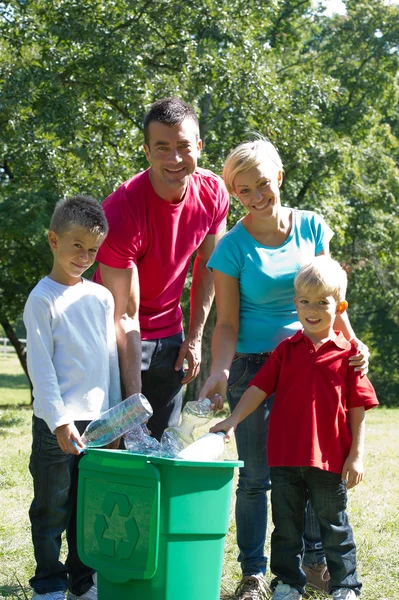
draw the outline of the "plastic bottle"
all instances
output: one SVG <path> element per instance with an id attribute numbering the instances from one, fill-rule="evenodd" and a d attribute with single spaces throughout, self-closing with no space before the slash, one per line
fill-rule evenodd
<path id="1" fill-rule="evenodd" d="M 181 422 L 179 426 L 175 427 L 170 427 L 165 430 L 161 438 L 161 452 L 162 456 L 173 458 L 177 456 L 182 450 L 194 442 L 193 432 L 196 427 L 204 425 L 212 419 L 213 415 L 213 411 L 211 407 L 211 401 L 206 397 L 203 401 L 197 401 L 187 402 L 183 409 Z"/>
<path id="2" fill-rule="evenodd" d="M 124 438 L 125 448 L 131 453 L 155 456 L 160 456 L 160 442 L 155 438 L 151 436 L 147 427 L 145 424 L 134 424 L 131 429 L 125 433 Z"/>
<path id="3" fill-rule="evenodd" d="M 177 458 L 181 458 L 192 461 L 203 461 L 205 462 L 217 460 L 224 452 L 224 440 L 225 432 L 221 431 L 216 433 L 206 433 L 191 444 L 178 453 Z"/>
<path id="4" fill-rule="evenodd" d="M 153 414 L 152 407 L 144 395 L 140 393 L 136 393 L 126 399 L 102 414 L 98 419 L 91 422 L 86 428 L 82 436 L 82 440 L 85 445 L 89 447 L 98 447 L 105 446 L 123 435 L 136 424 L 144 424 Z"/>

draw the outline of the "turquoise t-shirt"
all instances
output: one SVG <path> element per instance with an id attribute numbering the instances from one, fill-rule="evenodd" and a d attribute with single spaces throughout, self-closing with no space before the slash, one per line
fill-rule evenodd
<path id="1" fill-rule="evenodd" d="M 239 280 L 240 299 L 239 330 L 236 352 L 244 353 L 258 353 L 271 351 L 283 340 L 292 335 L 301 328 L 293 301 L 294 293 L 293 280 L 299 269 L 327 247 L 333 233 L 322 217 L 310 211 L 293 209 L 292 228 L 287 240 L 279 247 L 264 246 L 255 240 L 247 231 L 240 221 L 220 240 L 208 263 L 209 269 L 215 269 Z"/>

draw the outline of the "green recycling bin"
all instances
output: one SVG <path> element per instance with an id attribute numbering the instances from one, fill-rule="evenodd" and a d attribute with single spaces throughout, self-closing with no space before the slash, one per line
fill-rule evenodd
<path id="1" fill-rule="evenodd" d="M 228 530 L 234 467 L 242 466 L 242 461 L 196 462 L 131 454 L 126 451 L 89 449 L 79 465 L 78 510 L 78 549 L 81 560 L 97 571 L 98 600 L 219 600 L 220 584 L 223 561 L 224 540 Z"/>

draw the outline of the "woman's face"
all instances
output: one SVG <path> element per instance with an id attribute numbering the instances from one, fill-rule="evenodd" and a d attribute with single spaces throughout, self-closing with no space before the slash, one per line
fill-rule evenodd
<path id="1" fill-rule="evenodd" d="M 248 171 L 241 172 L 236 175 L 233 182 L 234 191 L 244 207 L 256 218 L 269 218 L 276 214 L 277 210 L 280 206 L 280 198 L 279 189 L 282 182 L 282 173 L 274 166 L 270 167 L 270 163 L 264 163 L 252 168 Z"/>

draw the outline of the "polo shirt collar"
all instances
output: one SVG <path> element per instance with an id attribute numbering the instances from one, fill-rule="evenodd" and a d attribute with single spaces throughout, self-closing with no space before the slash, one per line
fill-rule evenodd
<path id="1" fill-rule="evenodd" d="M 351 344 L 344 336 L 342 332 L 336 330 L 337 337 L 333 340 L 328 340 L 339 348 L 343 350 L 348 350 L 351 348 Z M 303 335 L 303 330 L 299 330 L 291 337 L 288 340 L 289 343 L 296 343 L 300 341 L 305 338 L 304 333 Z"/>

